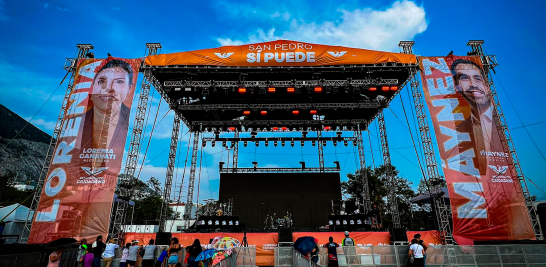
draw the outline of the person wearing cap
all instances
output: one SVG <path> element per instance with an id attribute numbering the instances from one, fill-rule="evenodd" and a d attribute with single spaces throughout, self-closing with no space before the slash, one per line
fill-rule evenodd
<path id="1" fill-rule="evenodd" d="M 333 241 L 333 237 L 330 236 L 329 239 L 329 243 L 323 245 L 323 247 L 327 248 L 328 256 L 328 267 L 338 267 L 337 248 L 340 245 Z"/>
<path id="2" fill-rule="evenodd" d="M 427 251 L 428 245 L 421 239 L 421 235 L 418 233 L 414 235 L 414 240 L 415 238 L 418 242 L 418 244 L 422 246 L 425 252 Z M 423 256 L 423 266 L 426 267 L 426 252 Z"/>
<path id="3" fill-rule="evenodd" d="M 357 258 L 356 255 L 355 243 L 354 239 L 349 236 L 349 232 L 345 230 L 345 237 L 342 242 L 343 249 L 345 254 L 347 258 L 347 263 L 350 264 L 359 264 L 358 256 Z"/>

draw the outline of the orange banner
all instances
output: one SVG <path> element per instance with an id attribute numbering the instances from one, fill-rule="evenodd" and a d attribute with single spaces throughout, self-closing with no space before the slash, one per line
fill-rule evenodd
<path id="1" fill-rule="evenodd" d="M 146 64 L 153 66 L 194 65 L 233 66 L 249 67 L 258 66 L 316 66 L 339 65 L 363 65 L 368 64 L 391 63 L 415 64 L 417 61 L 415 55 L 407 54 L 386 52 L 362 49 L 314 44 L 285 40 L 267 42 L 236 46 L 225 46 L 217 48 L 167 54 L 154 55 L 146 57 Z"/>
<path id="2" fill-rule="evenodd" d="M 28 243 L 45 243 L 62 237 L 85 238 L 92 241 L 99 235 L 107 236 L 114 193 L 121 166 L 127 134 L 131 107 L 141 59 L 120 59 L 110 57 L 106 59 L 86 59 L 79 62 L 74 83 L 66 109 L 66 115 L 62 121 L 62 128 L 46 178 L 38 207 L 34 219 Z"/>
<path id="3" fill-rule="evenodd" d="M 490 88 L 479 57 L 467 57 L 450 56 L 446 57 L 422 57 L 420 63 L 423 89 L 433 123 L 450 197 L 454 229 L 453 236 L 459 245 L 472 245 L 474 240 L 508 240 L 535 239 L 520 185 L 511 164 L 510 155 L 502 138 L 504 134 L 498 126 L 498 116 L 494 107 Z"/>

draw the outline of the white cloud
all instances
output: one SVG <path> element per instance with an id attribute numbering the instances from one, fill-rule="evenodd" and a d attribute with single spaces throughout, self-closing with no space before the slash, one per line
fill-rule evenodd
<path id="1" fill-rule="evenodd" d="M 281 39 L 295 40 L 316 43 L 391 51 L 396 50 L 397 45 L 400 40 L 411 40 L 416 35 L 425 31 L 428 26 L 425 16 L 425 9 L 410 1 L 396 1 L 387 9 L 377 10 L 369 8 L 350 10 L 338 9 L 339 16 L 320 22 L 307 22 L 303 20 L 292 19 L 287 26 L 289 30 L 278 32 L 275 27 L 265 30 L 260 28 L 242 39 L 216 38 L 221 45 L 239 45 L 245 43 L 251 43 L 269 41 Z"/>
<path id="2" fill-rule="evenodd" d="M 54 130 L 56 122 L 57 121 L 47 121 L 43 119 L 39 118 L 38 119 L 36 118 L 33 119 L 30 117 L 25 117 L 24 119 L 28 121 L 32 124 L 43 130 L 45 132 L 49 132 L 53 130 Z"/>
<path id="3" fill-rule="evenodd" d="M 67 11 L 69 10 L 66 8 L 62 8 L 58 6 L 56 8 L 60 11 L 64 11 L 62 12 Z"/>
<path id="4" fill-rule="evenodd" d="M 44 9 L 48 9 L 48 8 L 50 4 L 48 3 L 46 3 L 43 5 Z"/>

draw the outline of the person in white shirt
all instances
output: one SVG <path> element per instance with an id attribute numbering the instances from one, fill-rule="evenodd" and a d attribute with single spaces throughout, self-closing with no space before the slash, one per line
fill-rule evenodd
<path id="1" fill-rule="evenodd" d="M 144 250 L 144 254 L 142 262 L 142 267 L 153 267 L 155 258 L 155 251 L 157 246 L 153 244 L 155 243 L 154 239 L 150 239 L 149 244 L 143 248 Z"/>
<path id="2" fill-rule="evenodd" d="M 114 238 L 110 238 L 106 246 L 105 250 L 102 255 L 103 259 L 103 266 L 108 267 L 110 267 L 115 256 L 115 249 L 119 248 L 119 245 L 115 244 L 115 242 Z"/>
<path id="3" fill-rule="evenodd" d="M 413 257 L 414 258 L 413 263 L 409 262 L 408 266 L 413 267 L 423 267 L 424 265 L 424 256 L 426 252 L 425 251 L 423 247 L 418 243 L 417 239 L 412 239 L 408 255 L 409 258 Z"/>
<path id="4" fill-rule="evenodd" d="M 129 248 L 131 247 L 131 243 L 127 243 L 125 246 L 125 248 L 123 249 L 119 267 L 127 267 L 127 259 L 129 252 Z"/>
<path id="5" fill-rule="evenodd" d="M 139 250 L 140 252 L 140 247 L 138 246 L 138 242 L 136 239 L 134 242 L 133 240 L 132 246 L 129 247 L 129 251 L 127 259 L 127 263 L 128 267 L 135 267 L 138 256 Z"/>

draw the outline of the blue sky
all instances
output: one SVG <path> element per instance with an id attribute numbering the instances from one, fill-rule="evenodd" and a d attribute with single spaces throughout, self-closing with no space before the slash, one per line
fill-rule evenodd
<path id="1" fill-rule="evenodd" d="M 546 109 L 543 104 L 546 99 L 546 92 L 543 79 L 546 73 L 546 29 L 546 1 L 497 1 L 493 4 L 488 1 L 294 1 L 99 1 L 29 1 L 0 0 L 0 103 L 28 119 L 34 117 L 32 123 L 51 134 L 67 84 L 59 85 L 66 72 L 62 69 L 65 58 L 75 56 L 77 43 L 92 43 L 95 47 L 94 52 L 97 57 L 106 57 L 108 52 L 117 57 L 135 58 L 144 56 L 146 42 L 161 42 L 166 53 L 272 40 L 280 38 L 322 44 L 329 44 L 397 52 L 399 40 L 415 40 L 415 54 L 427 56 L 445 56 L 452 50 L 457 55 L 465 55 L 469 48 L 465 45 L 469 39 L 484 39 L 487 53 L 496 55 L 499 63 L 495 80 L 498 92 L 524 173 L 546 192 L 545 168 L 546 141 L 543 137 L 546 130 Z M 401 171 L 401 175 L 417 185 L 421 176 L 400 100 L 404 101 L 407 112 L 411 114 L 408 90 L 404 88 L 385 114 L 393 164 Z M 164 181 L 173 116 L 164 102 L 158 110 L 159 94 L 155 92 L 150 114 L 151 120 L 158 112 L 158 124 L 150 141 L 150 147 L 142 165 L 141 179 L 146 180 L 153 175 Z M 260 166 L 296 167 L 303 158 L 309 166 L 318 166 L 316 148 L 309 145 L 304 147 L 266 148 L 262 145 L 257 148 L 252 145 L 240 148 L 239 166 L 250 167 L 252 161 L 258 161 Z M 199 199 L 217 198 L 219 184 L 218 161 L 227 161 L 228 153 L 219 147 L 203 149 L 203 158 Z M 326 165 L 332 166 L 335 160 L 341 161 L 343 181 L 347 172 L 355 172 L 358 155 L 352 146 L 327 146 L 325 152 Z M 370 128 L 371 146 L 364 134 L 367 164 L 381 164 L 377 129 L 375 121 Z M 189 134 L 182 136 L 176 183 L 181 182 Z M 541 199 L 546 199 L 546 193 L 529 183 L 529 190 Z M 415 130 L 415 120 L 410 116 L 410 129 Z M 150 124 L 146 130 L 146 143 L 151 129 Z"/>

